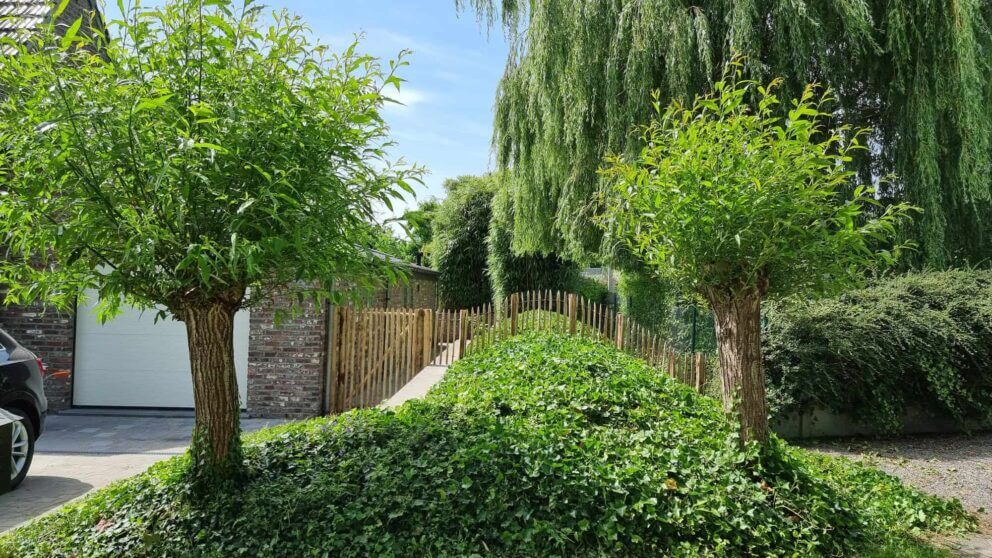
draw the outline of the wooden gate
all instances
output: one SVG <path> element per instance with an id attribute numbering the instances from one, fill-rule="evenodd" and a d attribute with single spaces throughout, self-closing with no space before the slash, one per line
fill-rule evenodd
<path id="1" fill-rule="evenodd" d="M 498 305 L 490 304 L 459 310 L 402 309 L 334 307 L 330 353 L 329 412 L 337 413 L 356 408 L 374 407 L 396 393 L 427 365 L 449 365 L 463 356 L 483 350 L 494 343 L 525 332 L 546 331 L 591 337 L 614 345 L 619 349 L 639 357 L 668 375 L 700 390 L 707 379 L 704 355 L 677 351 L 662 337 L 633 322 L 606 305 L 589 301 L 574 294 L 554 291 L 533 291 L 514 294 Z"/>
<path id="2" fill-rule="evenodd" d="M 339 413 L 350 409 L 376 406 L 394 394 L 434 358 L 432 310 L 426 309 L 372 309 L 345 307 L 334 307 L 331 349 L 330 413 Z"/>

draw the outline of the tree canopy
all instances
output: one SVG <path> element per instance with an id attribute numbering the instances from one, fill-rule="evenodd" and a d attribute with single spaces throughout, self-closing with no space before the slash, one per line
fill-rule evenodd
<path id="1" fill-rule="evenodd" d="M 835 91 L 834 124 L 871 129 L 866 149 L 847 163 L 867 185 L 892 172 L 898 177 L 878 190 L 883 200 L 908 201 L 924 212 L 901 232 L 919 243 L 918 263 L 941 267 L 959 262 L 979 263 L 992 255 L 992 4 L 983 1 L 923 2 L 915 0 L 706 0 L 691 2 L 684 0 L 457 0 L 459 7 L 473 7 L 484 22 L 504 24 L 513 45 L 496 100 L 494 144 L 500 164 L 514 173 L 519 211 L 519 246 L 531 250 L 564 250 L 569 254 L 598 249 L 600 237 L 590 223 L 590 200 L 597 187 L 596 170 L 608 152 L 635 154 L 642 144 L 635 128 L 651 119 L 651 91 L 659 91 L 663 104 L 673 99 L 686 102 L 710 88 L 725 63 L 736 55 L 743 55 L 748 73 L 760 81 L 782 75 L 782 96 L 797 98 L 807 83 L 821 82 Z"/>
<path id="2" fill-rule="evenodd" d="M 388 129 L 381 115 L 385 87 L 400 87 L 395 73 L 403 58 L 385 67 L 375 58 L 359 53 L 356 42 L 339 54 L 316 42 L 302 20 L 283 11 L 270 15 L 249 0 L 171 0 L 160 7 L 133 6 L 105 32 L 82 33 L 83 17 L 61 33 L 52 22 L 24 45 L 5 38 L 1 51 L 14 53 L 0 62 L 0 239 L 7 251 L 0 260 L 0 281 L 7 289 L 5 303 L 36 301 L 68 306 L 90 289 L 97 291 L 102 317 L 110 317 L 126 303 L 185 323 L 188 338 L 196 415 L 192 452 L 198 479 L 235 478 L 242 465 L 238 432 L 239 407 L 233 353 L 233 314 L 284 291 L 318 300 L 332 295 L 330 279 L 345 278 L 358 287 L 369 286 L 392 269 L 369 251 L 379 232 L 374 215 L 377 204 L 389 205 L 419 179 L 420 169 L 398 164 L 389 155 Z"/>
<path id="3" fill-rule="evenodd" d="M 828 291 L 860 282 L 864 268 L 893 263 L 903 251 L 901 245 L 891 252 L 885 244 L 913 209 L 904 203 L 887 206 L 878 219 L 863 216 L 876 204 L 873 188 L 856 184 L 856 174 L 843 165 L 864 148 L 863 132 L 844 127 L 830 134 L 824 128 L 832 98 L 808 86 L 783 117 L 779 116 L 778 79 L 764 86 L 732 74 L 715 84 L 715 92 L 686 105 L 673 101 L 666 109 L 657 104 L 657 117 L 643 129 L 643 150 L 633 157 L 609 156 L 604 170 L 603 213 L 596 220 L 607 232 L 607 238 L 622 243 L 657 276 L 670 279 L 678 287 L 711 299 L 714 293 L 756 288 L 763 297 Z"/>
<path id="4" fill-rule="evenodd" d="M 447 180 L 443 183 L 448 196 L 437 207 L 433 220 L 433 237 L 429 249 L 432 266 L 438 270 L 438 294 L 441 305 L 447 308 L 466 308 L 491 301 L 492 293 L 486 267 L 488 254 L 487 238 L 492 212 L 492 203 L 496 181 L 492 175 L 476 176 L 467 175 Z"/>
<path id="5" fill-rule="evenodd" d="M 580 277 L 577 263 L 565 259 L 554 253 L 521 253 L 515 249 L 515 240 L 519 234 L 515 229 L 515 214 L 514 191 L 512 183 L 501 182 L 492 202 L 492 217 L 487 238 L 488 250 L 487 266 L 494 299 L 498 306 L 510 294 L 534 290 L 568 290 L 577 288 Z"/>

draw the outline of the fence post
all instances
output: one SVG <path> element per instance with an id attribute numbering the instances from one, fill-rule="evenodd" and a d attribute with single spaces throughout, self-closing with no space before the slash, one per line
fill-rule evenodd
<path id="1" fill-rule="evenodd" d="M 516 336 L 518 327 L 519 297 L 519 293 L 514 293 L 510 295 L 510 336 Z"/>
<path id="2" fill-rule="evenodd" d="M 697 307 L 694 303 L 692 307 L 691 336 L 691 344 L 690 353 L 696 353 L 697 335 Z"/>
<path id="3" fill-rule="evenodd" d="M 348 317 L 352 314 L 349 308 L 334 306 L 334 341 L 333 350 L 335 354 L 334 363 L 331 373 L 332 398 L 329 413 L 340 413 L 345 411 L 345 395 L 343 391 L 346 385 L 345 372 L 353 355 L 349 354 L 346 348 L 352 346 L 347 344 L 353 334 L 353 323 L 351 328 L 347 328 Z"/>
<path id="4" fill-rule="evenodd" d="M 467 343 L 468 329 L 468 316 L 469 314 L 467 309 L 462 309 L 459 314 L 459 348 L 457 357 L 460 359 L 464 356 Z"/>
<path id="5" fill-rule="evenodd" d="M 337 340 L 339 335 L 339 325 L 338 321 L 339 307 L 336 305 L 328 303 L 326 307 L 327 312 L 326 327 L 326 346 L 325 391 L 324 412 L 330 414 L 334 412 L 337 390 L 336 374 L 339 351 Z"/>
<path id="6" fill-rule="evenodd" d="M 423 367 L 430 365 L 432 361 L 434 343 L 433 342 L 433 309 L 423 309 L 421 313 L 421 319 L 423 319 L 423 342 L 422 353 Z"/>
<path id="7" fill-rule="evenodd" d="M 706 379 L 706 365 L 704 355 L 697 352 L 695 355 L 695 388 L 697 392 L 702 392 Z"/>
<path id="8" fill-rule="evenodd" d="M 623 349 L 624 337 L 624 315 L 620 313 L 616 313 L 616 347 L 621 350 Z"/>
<path id="9" fill-rule="evenodd" d="M 574 293 L 569 293 L 568 298 L 569 326 L 569 334 L 575 334 L 577 329 L 577 295 Z"/>

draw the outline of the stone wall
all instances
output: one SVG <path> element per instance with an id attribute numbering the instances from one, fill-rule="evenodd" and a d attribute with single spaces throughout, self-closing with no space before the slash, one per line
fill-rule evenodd
<path id="1" fill-rule="evenodd" d="M 49 404 L 49 412 L 55 412 L 69 407 L 71 402 L 71 371 L 73 363 L 74 335 L 74 318 L 72 312 L 62 312 L 39 305 L 28 306 L 0 306 L 0 329 L 4 329 L 19 343 L 41 358 L 46 368 L 45 391 Z"/>
<path id="2" fill-rule="evenodd" d="M 299 315 L 286 317 L 276 324 L 276 310 L 287 311 L 290 306 L 288 298 L 280 297 L 268 305 L 251 309 L 248 369 L 248 414 L 254 417 L 281 418 L 302 418 L 321 415 L 325 375 L 326 313 L 324 308 L 318 308 L 308 301 Z"/>

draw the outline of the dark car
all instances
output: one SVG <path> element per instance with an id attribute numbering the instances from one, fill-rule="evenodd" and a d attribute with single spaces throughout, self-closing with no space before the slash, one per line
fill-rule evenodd
<path id="1" fill-rule="evenodd" d="M 12 450 L 12 481 L 11 488 L 18 486 L 26 476 L 32 460 L 36 439 L 42 434 L 47 410 L 47 401 L 44 394 L 43 385 L 44 368 L 41 359 L 20 345 L 4 331 L 0 329 L 0 407 L 21 419 L 14 424 Z"/>

